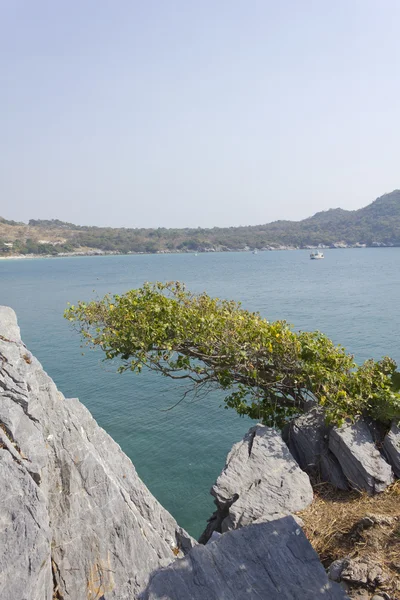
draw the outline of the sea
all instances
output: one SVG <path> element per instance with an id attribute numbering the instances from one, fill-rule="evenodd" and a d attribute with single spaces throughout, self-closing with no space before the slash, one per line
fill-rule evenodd
<path id="1" fill-rule="evenodd" d="M 354 354 L 357 361 L 389 355 L 400 364 L 400 248 L 324 250 L 325 260 L 311 261 L 307 251 L 287 251 L 153 255 L 48 258 L 13 260 L 0 260 L 0 304 L 11 306 L 17 313 L 24 341 L 66 397 L 79 397 L 100 424 L 117 442 L 132 460 L 141 478 L 164 507 L 196 538 L 200 535 L 214 509 L 213 500 L 209 491 L 224 466 L 226 455 L 234 443 L 240 440 L 253 423 L 224 408 L 221 393 L 216 392 L 200 400 L 188 399 L 173 407 L 183 395 L 184 387 L 153 373 L 117 374 L 114 365 L 103 362 L 102 352 L 82 350 L 78 334 L 62 316 L 67 304 L 100 297 L 107 293 L 122 293 L 150 281 L 183 281 L 192 292 L 206 291 L 210 295 L 240 301 L 244 308 L 259 312 L 270 320 L 285 319 L 297 330 L 320 330 Z"/>

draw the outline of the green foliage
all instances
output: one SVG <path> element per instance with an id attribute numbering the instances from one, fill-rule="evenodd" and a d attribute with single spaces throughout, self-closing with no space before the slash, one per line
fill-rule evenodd
<path id="1" fill-rule="evenodd" d="M 62 221 L 58 219 L 46 220 L 41 220 L 29 219 L 29 226 L 34 227 L 38 227 L 48 229 L 75 229 L 80 228 L 75 225 L 71 223 Z"/>
<path id="2" fill-rule="evenodd" d="M 102 348 L 107 359 L 121 359 L 120 372 L 128 370 L 140 372 L 143 366 L 173 379 L 186 380 L 197 394 L 206 392 L 214 387 L 226 391 L 225 404 L 243 415 L 271 424 L 282 426 L 287 418 L 302 412 L 307 401 L 313 400 L 324 406 L 328 420 L 340 424 L 346 418 L 354 419 L 365 414 L 384 422 L 400 418 L 400 400 L 398 375 L 395 362 L 388 357 L 378 362 L 370 360 L 360 366 L 356 365 L 352 356 L 320 332 L 296 332 L 284 321 L 269 322 L 258 314 L 242 309 L 240 303 L 210 297 L 206 294 L 192 294 L 179 282 L 145 284 L 122 295 L 106 296 L 102 299 L 71 306 L 65 311 L 65 317 L 77 327 L 87 345 Z"/>
<path id="3" fill-rule="evenodd" d="M 2 217 L 0 217 L 0 223 L 13 226 L 20 226 L 25 224 L 21 222 L 17 222 L 13 220 L 8 220 Z"/>

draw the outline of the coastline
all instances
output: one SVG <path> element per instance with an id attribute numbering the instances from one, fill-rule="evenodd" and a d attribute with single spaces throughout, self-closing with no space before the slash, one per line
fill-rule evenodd
<path id="1" fill-rule="evenodd" d="M 114 251 L 105 251 L 97 250 L 82 252 L 73 252 L 54 254 L 20 254 L 5 256 L 0 256 L 0 261 L 7 260 L 14 260 L 47 259 L 56 258 L 89 257 L 120 256 L 160 255 L 183 254 L 194 254 L 233 253 L 237 252 L 244 253 L 255 253 L 250 249 L 214 249 L 204 250 L 174 251 L 140 252 L 134 252 L 122 253 Z M 258 253 L 282 251 L 299 251 L 322 250 L 333 250 L 354 249 L 375 248 L 373 249 L 399 247 L 399 246 L 379 244 L 368 246 L 364 244 L 358 244 L 350 245 L 339 244 L 329 246 L 325 245 L 301 247 L 302 248 L 287 246 L 256 249 Z"/>

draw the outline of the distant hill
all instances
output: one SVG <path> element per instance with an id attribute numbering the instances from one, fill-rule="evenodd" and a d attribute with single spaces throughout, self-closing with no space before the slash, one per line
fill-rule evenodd
<path id="1" fill-rule="evenodd" d="M 24 223 L 22 222 L 18 222 L 11 220 L 7 220 L 1 217 L 0 218 L 0 224 L 13 225 L 24 225 Z"/>
<path id="2" fill-rule="evenodd" d="M 400 190 L 396 190 L 379 198 L 366 207 L 351 212 L 339 208 L 317 213 L 313 216 L 298 222 L 288 221 L 278 221 L 263 225 L 254 226 L 204 229 L 177 229 L 111 228 L 80 226 L 58 220 L 30 220 L 28 225 L 0 218 L 0 250 L 3 254 L 58 254 L 67 252 L 81 252 L 96 251 L 125 253 L 136 252 L 155 253 L 153 252 L 212 251 L 242 250 L 251 248 L 266 249 L 274 249 L 283 247 L 304 248 L 321 245 L 334 247 L 363 245 L 370 246 L 400 246 Z"/>

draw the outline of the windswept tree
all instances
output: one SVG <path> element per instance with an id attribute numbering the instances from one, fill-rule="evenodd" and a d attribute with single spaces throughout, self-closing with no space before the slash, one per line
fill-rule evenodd
<path id="1" fill-rule="evenodd" d="M 395 362 L 387 356 L 380 361 L 368 360 L 358 367 L 351 355 L 320 332 L 297 332 L 285 321 L 270 322 L 257 313 L 244 310 L 239 303 L 210 297 L 206 293 L 192 294 L 179 282 L 148 284 L 126 293 L 68 307 L 64 316 L 78 328 L 86 345 L 104 350 L 106 359 L 120 359 L 119 371 L 139 372 L 145 367 L 171 379 L 187 381 L 187 391 L 206 392 L 216 387 L 225 391 L 225 405 L 266 424 L 282 426 L 287 419 L 304 411 L 310 400 L 324 406 L 328 420 L 340 424 L 345 419 L 368 415 L 385 423 L 400 418 L 400 384 Z"/>

